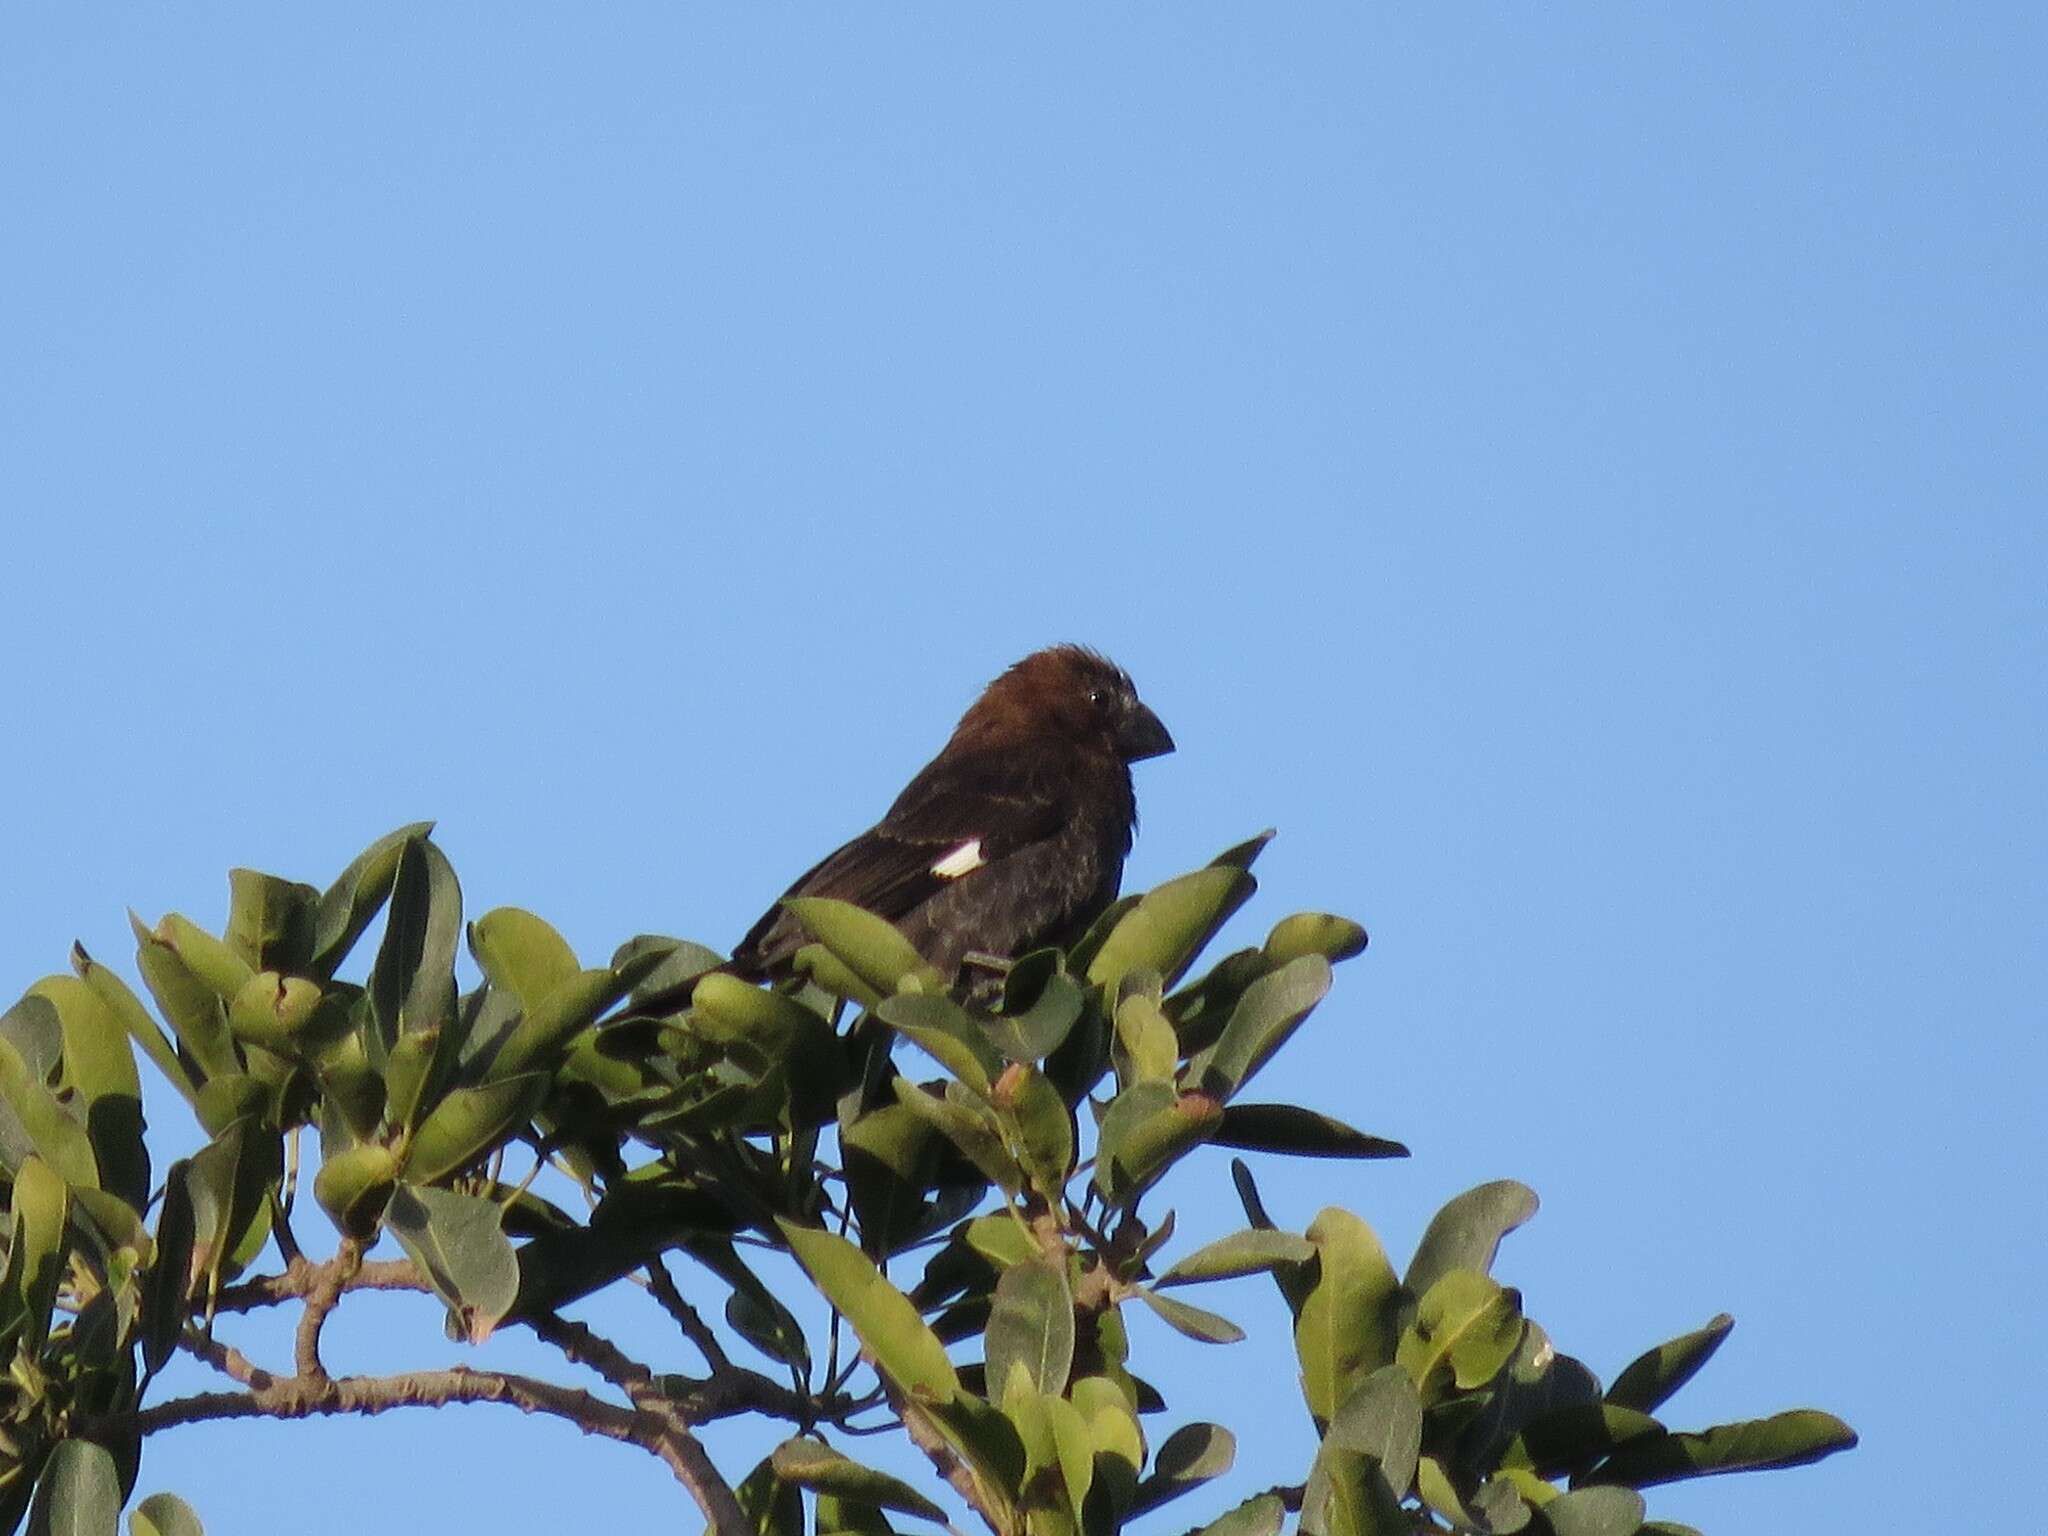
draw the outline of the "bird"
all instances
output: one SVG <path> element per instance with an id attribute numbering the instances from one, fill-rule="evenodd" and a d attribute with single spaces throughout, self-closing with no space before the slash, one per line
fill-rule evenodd
<path id="1" fill-rule="evenodd" d="M 1175 751 L 1174 740 L 1158 716 L 1139 699 L 1129 675 L 1100 653 L 1077 644 L 1057 644 L 1026 655 L 993 680 L 961 718 L 940 752 L 915 775 L 878 822 L 813 865 L 747 930 L 724 969 L 753 983 L 784 979 L 809 936 L 783 903 L 799 896 L 844 900 L 893 922 L 940 976 L 957 987 L 970 960 L 1002 962 L 1043 946 L 1071 942 L 1116 899 L 1138 820 L 1131 764 Z"/>

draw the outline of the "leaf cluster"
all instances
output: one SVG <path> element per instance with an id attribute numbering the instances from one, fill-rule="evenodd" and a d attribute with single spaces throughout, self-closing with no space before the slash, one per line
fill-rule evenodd
<path id="1" fill-rule="evenodd" d="M 629 1401 L 614 1407 L 532 1381 L 468 1379 L 453 1398 L 534 1404 L 664 1456 L 718 1526 L 860 1532 L 945 1517 L 927 1494 L 851 1458 L 835 1439 L 900 1430 L 994 1532 L 1105 1536 L 1228 1471 L 1236 1442 L 1225 1425 L 1152 1426 L 1169 1405 L 1132 1363 L 1126 1309 L 1139 1305 L 1204 1346 L 1241 1340 L 1238 1324 L 1186 1298 L 1194 1286 L 1266 1273 L 1290 1309 L 1309 1435 L 1298 1477 L 1211 1520 L 1212 1536 L 1271 1536 L 1293 1511 L 1305 1536 L 1445 1529 L 1589 1536 L 1679 1529 L 1648 1521 L 1639 1489 L 1677 1478 L 1809 1461 L 1854 1442 L 1841 1421 L 1811 1411 L 1684 1433 L 1653 1416 L 1727 1336 L 1727 1318 L 1646 1353 L 1603 1389 L 1490 1274 L 1499 1240 L 1536 1209 L 1522 1185 L 1488 1184 L 1447 1204 L 1398 1276 L 1370 1227 L 1334 1206 L 1293 1232 L 1271 1218 L 1243 1161 L 1233 1165 L 1247 1226 L 1187 1254 L 1147 1198 L 1199 1146 L 1340 1160 L 1406 1154 L 1313 1108 L 1244 1097 L 1367 941 L 1347 918 L 1301 912 L 1192 976 L 1202 952 L 1252 893 L 1260 837 L 1109 911 L 1071 950 L 1030 953 L 951 992 L 890 924 L 838 901 L 791 902 L 810 937 L 797 981 L 769 990 L 735 980 L 702 945 L 640 936 L 591 967 L 540 917 L 503 907 L 466 921 L 456 872 L 424 824 L 379 839 L 324 889 L 238 869 L 220 934 L 176 914 L 134 927 L 141 992 L 81 950 L 0 1018 L 0 1145 L 8 1238 L 0 1307 L 0 1533 L 63 1508 L 81 1531 L 110 1531 L 135 1482 L 143 1432 L 215 1413 L 355 1411 L 426 1399 L 419 1380 L 338 1389 L 318 1358 L 324 1314 L 371 1280 L 434 1292 L 461 1340 L 520 1323 L 607 1376 Z M 559 1318 L 561 1307 L 631 1276 L 643 1277 L 711 1374 L 655 1374 Z M 213 1333 L 217 1317 L 290 1299 L 304 1306 L 294 1373 L 256 1373 Z M 735 1411 L 782 1416 L 795 1435 L 730 1487 L 698 1454 L 694 1426 Z M 141 1113 L 138 1052 L 189 1107 L 203 1145 L 154 1178 Z M 250 1388 L 232 1402 L 149 1403 L 154 1376 L 185 1348 Z M 793 1258 L 829 1307 L 830 1327 L 807 1329 L 762 1273 L 772 1253 Z M 332 1260 L 305 1257 L 300 1169 L 318 1158 L 310 1193 L 339 1236 Z M 190 1510 L 161 1494 L 133 1509 L 136 1533 L 197 1531 Z M 720 1330 L 682 1297 L 669 1263 L 723 1301 Z M 404 1258 L 371 1275 L 363 1257 L 385 1237 Z M 382 937 L 352 980 L 343 972 L 381 916 Z M 249 1273 L 272 1250 L 282 1273 Z"/>

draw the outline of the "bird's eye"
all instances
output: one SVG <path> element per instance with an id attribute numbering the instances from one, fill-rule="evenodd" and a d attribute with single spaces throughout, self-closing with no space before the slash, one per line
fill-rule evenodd
<path id="1" fill-rule="evenodd" d="M 1114 697 L 1109 689 L 1097 687 L 1090 690 L 1087 696 L 1090 707 L 1099 713 L 1106 713 L 1110 710 Z"/>

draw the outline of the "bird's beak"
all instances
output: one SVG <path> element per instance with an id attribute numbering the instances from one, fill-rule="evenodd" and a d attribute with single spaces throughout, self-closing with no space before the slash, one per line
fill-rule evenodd
<path id="1" fill-rule="evenodd" d="M 1174 752 L 1175 744 L 1167 729 L 1152 710 L 1140 702 L 1123 721 L 1117 735 L 1116 743 L 1119 754 L 1126 762 L 1133 762 Z"/>

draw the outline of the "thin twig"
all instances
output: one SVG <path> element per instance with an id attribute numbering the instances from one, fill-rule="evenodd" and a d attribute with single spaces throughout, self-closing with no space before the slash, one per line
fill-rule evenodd
<path id="1" fill-rule="evenodd" d="M 657 1256 L 647 1269 L 650 1292 L 675 1321 L 685 1336 L 697 1349 L 714 1373 L 731 1369 L 732 1363 L 714 1332 L 692 1305 L 683 1297 L 662 1257 Z"/>

